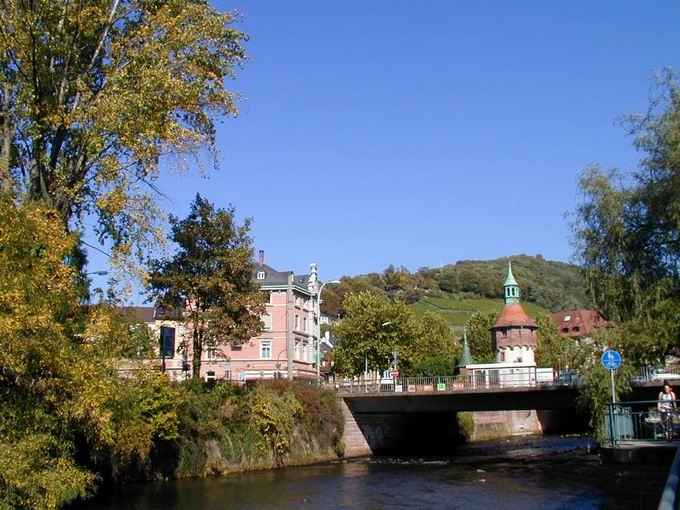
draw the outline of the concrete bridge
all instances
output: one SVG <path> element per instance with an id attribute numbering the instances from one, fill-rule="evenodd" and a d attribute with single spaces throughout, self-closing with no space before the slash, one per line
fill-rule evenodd
<path id="1" fill-rule="evenodd" d="M 475 412 L 476 427 L 488 428 L 490 434 L 524 433 L 537 432 L 553 433 L 586 431 L 588 418 L 578 413 L 576 401 L 579 394 L 579 381 L 574 377 L 556 373 L 549 380 L 525 379 L 484 381 L 455 377 L 396 379 L 388 383 L 371 383 L 353 382 L 337 387 L 345 418 L 345 444 L 348 455 L 385 454 L 448 454 L 462 441 L 457 415 L 460 411 Z M 631 400 L 656 399 L 662 381 L 636 381 L 632 395 L 627 396 Z"/>

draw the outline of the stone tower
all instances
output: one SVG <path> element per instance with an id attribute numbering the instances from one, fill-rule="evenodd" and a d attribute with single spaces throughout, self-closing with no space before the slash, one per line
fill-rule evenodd
<path id="1" fill-rule="evenodd" d="M 504 285 L 504 306 L 498 319 L 491 329 L 492 345 L 498 363 L 532 363 L 536 360 L 534 354 L 537 346 L 537 335 L 538 325 L 528 316 L 520 303 L 520 288 L 512 272 L 511 262 L 508 266 L 508 273 Z"/>

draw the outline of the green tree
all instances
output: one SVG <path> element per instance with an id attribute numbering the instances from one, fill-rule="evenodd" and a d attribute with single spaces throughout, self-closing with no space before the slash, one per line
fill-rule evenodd
<path id="1" fill-rule="evenodd" d="M 259 316 L 264 313 L 263 296 L 252 279 L 254 269 L 252 240 L 249 235 L 251 220 L 246 219 L 243 225 L 236 224 L 234 208 L 217 209 L 207 200 L 197 195 L 190 208 L 189 216 L 182 220 L 170 215 L 171 239 L 177 246 L 175 254 L 168 260 L 151 260 L 149 286 L 152 297 L 161 308 L 182 310 L 185 318 L 189 325 L 192 342 L 193 377 L 200 378 L 201 356 L 206 345 L 218 345 L 233 341 L 244 341 L 256 335 L 262 326 Z"/>
<path id="2" fill-rule="evenodd" d="M 680 88 L 671 73 L 667 73 L 660 82 L 659 95 L 653 99 L 650 111 L 646 115 L 628 117 L 630 133 L 636 136 L 635 147 L 645 154 L 638 171 L 628 174 L 591 167 L 584 169 L 579 183 L 583 198 L 576 209 L 573 226 L 576 255 L 583 266 L 590 295 L 607 317 L 619 322 L 663 315 L 668 307 L 676 309 L 680 294 L 680 217 L 677 212 L 680 208 Z M 677 345 L 677 336 L 670 344 Z"/>
<path id="3" fill-rule="evenodd" d="M 0 189 L 22 193 L 25 200 L 38 201 L 57 211 L 64 227 L 84 228 L 84 222 L 74 221 L 89 215 L 97 218 L 95 230 L 101 240 L 110 240 L 116 260 L 127 257 L 136 246 L 140 257 L 153 239 L 160 238 L 154 201 L 160 158 L 168 165 L 185 166 L 192 160 L 202 161 L 202 154 L 215 154 L 215 119 L 225 115 L 237 115 L 236 93 L 225 88 L 225 82 L 244 60 L 244 34 L 233 27 L 234 15 L 219 12 L 202 0 L 173 0 L 162 2 L 142 2 L 131 0 L 94 0 L 86 2 L 69 2 L 5 0 L 0 13 Z"/>
<path id="4" fill-rule="evenodd" d="M 420 333 L 414 353 L 414 365 L 412 370 L 405 374 L 410 375 L 431 376 L 438 375 L 451 375 L 461 351 L 461 345 L 457 340 L 448 322 L 439 314 L 428 310 L 423 316 L 420 322 Z"/>
<path id="5" fill-rule="evenodd" d="M 347 315 L 338 326 L 336 332 L 339 339 L 334 351 L 335 369 L 337 373 L 349 376 L 362 374 L 367 360 L 369 369 L 383 371 L 392 365 L 392 351 L 398 350 L 400 368 L 407 372 L 412 367 L 417 354 L 417 348 L 421 330 L 413 314 L 403 302 L 390 303 L 370 292 L 362 292 L 357 294 L 350 294 L 346 299 Z"/>
<path id="6" fill-rule="evenodd" d="M 538 345 L 535 354 L 536 362 L 538 367 L 551 367 L 556 370 L 563 370 L 567 367 L 574 367 L 574 359 L 576 346 L 575 341 L 568 337 L 561 334 L 556 324 L 548 314 L 541 314 L 534 319 L 539 328 L 537 334 Z"/>
<path id="7" fill-rule="evenodd" d="M 456 363 L 453 359 L 448 356 L 441 355 L 439 356 L 427 357 L 418 362 L 406 375 L 410 377 L 427 377 L 448 376 L 453 375 Z"/>
<path id="8" fill-rule="evenodd" d="M 574 364 L 581 378 L 581 384 L 577 401 L 578 406 L 583 410 L 590 413 L 591 417 L 590 423 L 594 430 L 597 437 L 601 439 L 605 439 L 605 418 L 609 412 L 607 404 L 611 402 L 611 396 L 610 371 L 603 367 L 600 360 L 601 356 L 605 349 L 609 348 L 617 350 L 622 353 L 623 363 L 615 372 L 617 399 L 631 390 L 630 378 L 637 373 L 637 367 L 627 358 L 625 346 L 614 340 L 617 335 L 609 331 L 600 331 L 592 338 L 581 342 L 574 351 Z"/>
<path id="9" fill-rule="evenodd" d="M 419 353 L 421 357 L 431 357 L 443 355 L 455 359 L 460 354 L 461 346 L 455 337 L 450 325 L 443 316 L 435 312 L 430 311 L 426 311 L 421 319 L 421 334 L 419 346 Z"/>
<path id="10" fill-rule="evenodd" d="M 492 350 L 491 337 L 490 329 L 495 323 L 497 318 L 497 314 L 492 312 L 477 312 L 472 315 L 467 324 L 467 329 L 468 343 L 473 360 L 477 363 L 490 363 L 495 361 L 495 354 Z"/>

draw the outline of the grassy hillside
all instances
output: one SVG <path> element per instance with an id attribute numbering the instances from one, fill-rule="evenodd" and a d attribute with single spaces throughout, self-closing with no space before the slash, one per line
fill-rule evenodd
<path id="1" fill-rule="evenodd" d="M 581 272 L 577 266 L 561 262 L 547 260 L 540 256 L 517 255 L 511 257 L 485 261 L 462 261 L 440 268 L 439 289 L 450 292 L 473 292 L 483 297 L 494 298 L 502 298 L 503 294 L 502 284 L 507 273 L 508 260 L 512 262 L 513 272 L 522 290 L 522 301 L 535 303 L 543 307 L 554 311 L 588 306 Z"/>
<path id="2" fill-rule="evenodd" d="M 512 262 L 513 272 L 521 288 L 522 302 L 530 315 L 545 311 L 554 311 L 590 307 L 580 270 L 577 266 L 562 262 L 546 260 L 541 256 L 516 255 L 492 260 L 471 260 L 461 261 L 438 268 L 423 267 L 414 273 L 403 267 L 390 266 L 381 273 L 372 273 L 350 277 L 343 277 L 340 285 L 326 286 L 322 311 L 330 315 L 344 315 L 344 297 L 351 292 L 370 291 L 392 300 L 401 300 L 411 305 L 419 315 L 430 309 L 442 313 L 453 325 L 461 325 L 474 311 L 497 311 L 502 305 L 503 285 L 507 272 L 508 261 Z"/>
<path id="3" fill-rule="evenodd" d="M 452 326 L 463 327 L 473 313 L 478 312 L 492 312 L 499 313 L 503 305 L 502 299 L 477 298 L 462 299 L 456 296 L 447 295 L 440 297 L 425 297 L 410 306 L 419 318 L 427 311 L 433 311 L 438 313 L 444 317 Z M 542 313 L 548 313 L 548 310 L 534 303 L 526 302 L 523 305 L 528 314 L 533 318 Z"/>

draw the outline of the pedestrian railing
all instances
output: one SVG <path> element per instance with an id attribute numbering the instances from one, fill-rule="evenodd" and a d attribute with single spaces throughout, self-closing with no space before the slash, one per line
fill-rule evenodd
<path id="1" fill-rule="evenodd" d="M 558 372 L 547 375 L 529 371 L 517 373 L 506 373 L 500 371 L 493 373 L 452 376 L 430 377 L 403 377 L 390 379 L 368 380 L 347 380 L 335 383 L 335 387 L 339 393 L 420 393 L 468 391 L 472 390 L 485 391 L 506 388 L 523 388 L 553 386 L 576 386 L 579 382 L 578 376 L 571 372 Z"/>
<path id="2" fill-rule="evenodd" d="M 666 380 L 676 381 L 680 379 L 680 365 L 672 365 L 674 366 L 656 367 L 642 367 L 637 375 L 631 376 L 631 382 L 635 383 L 658 382 Z"/>
<path id="3" fill-rule="evenodd" d="M 665 441 L 680 437 L 680 415 L 678 411 L 678 405 L 680 401 L 665 401 L 649 400 L 643 401 L 620 402 L 615 404 L 608 404 L 609 410 L 608 414 L 605 418 L 605 425 L 606 435 L 613 444 L 623 440 L 638 440 Z"/>

